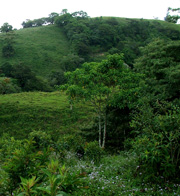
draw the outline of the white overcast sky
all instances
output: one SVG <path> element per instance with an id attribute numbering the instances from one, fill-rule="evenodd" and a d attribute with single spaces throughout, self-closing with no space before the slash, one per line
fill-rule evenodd
<path id="1" fill-rule="evenodd" d="M 163 20 L 166 14 L 168 6 L 174 8 L 180 7 L 180 0 L 0 0 L 0 27 L 6 22 L 10 24 L 15 28 L 22 28 L 21 23 L 27 19 L 32 19 L 30 20 L 37 19 L 43 17 L 47 17 L 51 12 L 55 12 L 60 13 L 63 9 L 67 9 L 71 13 L 77 11 L 83 10 L 83 11 L 87 12 L 90 17 L 105 16 L 125 17 L 130 18 L 137 18 L 152 19 L 156 17 Z"/>

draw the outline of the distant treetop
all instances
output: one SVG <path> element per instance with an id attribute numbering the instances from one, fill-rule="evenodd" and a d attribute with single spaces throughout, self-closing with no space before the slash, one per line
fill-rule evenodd
<path id="1" fill-rule="evenodd" d="M 7 22 L 5 23 L 1 26 L 0 31 L 1 32 L 7 33 L 13 30 L 13 26 L 11 24 L 10 26 Z"/>
<path id="2" fill-rule="evenodd" d="M 164 17 L 165 21 L 173 23 L 177 23 L 180 18 L 179 12 L 180 10 L 180 8 L 174 8 L 174 9 L 170 7 L 169 7 L 167 11 L 167 14 L 165 18 Z M 171 15 L 173 13 L 175 12 L 178 14 L 174 15 Z M 171 14 L 170 13 L 171 11 Z"/>

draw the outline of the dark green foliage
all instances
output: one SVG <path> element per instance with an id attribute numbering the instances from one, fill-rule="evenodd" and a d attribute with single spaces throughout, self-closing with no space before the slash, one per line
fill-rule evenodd
<path id="1" fill-rule="evenodd" d="M 20 177 L 26 178 L 31 176 L 32 175 L 36 175 L 39 173 L 39 169 L 44 165 L 45 165 L 47 160 L 48 154 L 49 152 L 48 151 L 41 153 L 35 152 L 34 140 L 27 140 L 26 139 L 19 149 L 15 149 L 11 152 L 12 154 L 10 158 L 5 161 L 4 168 L 7 173 L 8 173 L 9 181 L 9 192 L 12 193 L 12 191 L 18 187 L 20 183 Z M 46 154 L 46 155 L 44 154 L 45 152 Z M 43 158 L 46 157 L 46 159 Z"/>
<path id="2" fill-rule="evenodd" d="M 32 20 L 28 19 L 27 20 L 22 22 L 23 29 L 24 28 L 37 27 L 42 26 L 46 24 L 54 24 L 56 17 L 60 16 L 59 15 L 58 13 L 52 12 L 53 13 L 49 14 L 49 17 L 45 18 L 45 17 L 37 19 Z"/>
<path id="3" fill-rule="evenodd" d="M 3 177 L 3 182 L 0 178 L 0 191 L 1 195 L 13 195 L 11 194 L 20 195 L 34 195 L 49 195 L 53 196 L 57 194 L 57 193 L 65 195 L 79 189 L 85 182 L 81 180 L 87 175 L 85 173 L 81 174 L 80 171 L 74 171 L 70 173 L 68 169 L 64 166 L 66 165 L 61 166 L 59 162 L 57 157 L 53 156 L 57 153 L 54 148 L 46 146 L 43 141 L 44 139 L 52 145 L 52 141 L 48 141 L 48 138 L 43 131 L 40 136 L 40 132 L 33 132 L 30 137 L 32 139 L 20 141 L 14 139 L 7 136 L 4 136 L 0 143 L 0 147 L 1 153 L 0 155 L 1 159 L 0 166 L 1 164 L 0 176 Z M 8 142 L 12 142 L 8 145 L 7 147 Z M 38 142 L 36 144 L 35 140 Z M 53 157 L 56 159 L 51 158 Z"/>
<path id="4" fill-rule="evenodd" d="M 63 152 L 68 151 L 74 152 L 77 156 L 77 157 L 82 158 L 84 155 L 84 151 L 85 141 L 81 136 L 77 135 L 65 135 L 60 138 L 59 139 L 55 147 L 60 154 L 61 152 L 61 156 Z"/>
<path id="5" fill-rule="evenodd" d="M 104 154 L 103 149 L 99 147 L 99 145 L 97 141 L 93 141 L 93 142 L 86 143 L 85 148 L 85 158 L 86 158 L 90 161 L 92 161 L 96 163 L 99 163 L 101 159 L 103 154 Z"/>
<path id="6" fill-rule="evenodd" d="M 53 13 L 49 14 L 49 18 L 47 18 L 47 22 L 52 23 L 50 24 L 54 24 L 55 20 L 59 15 L 58 13 L 52 12 Z"/>
<path id="7" fill-rule="evenodd" d="M 169 41 L 158 39 L 142 49 L 142 56 L 138 59 L 137 60 L 135 65 L 134 66 L 136 71 L 142 73 L 146 75 L 146 79 L 145 80 L 148 85 L 148 92 L 155 95 L 157 98 L 162 99 L 167 99 L 171 100 L 179 97 L 180 75 L 179 71 L 180 67 L 180 60 L 179 56 L 180 48 L 180 42 L 178 41 Z"/>
<path id="8" fill-rule="evenodd" d="M 13 29 L 12 25 L 7 24 L 9 23 L 4 23 L 2 27 L 1 25 L 0 31 L 3 33 L 7 33 L 13 30 Z"/>
<path id="9" fill-rule="evenodd" d="M 111 106 L 122 109 L 126 107 L 133 108 L 138 99 L 140 95 L 141 90 L 140 83 L 143 75 L 132 72 L 123 61 L 123 55 L 113 54 L 115 55 L 109 55 L 106 60 L 99 63 L 84 63 L 80 69 L 76 69 L 75 71 L 65 73 L 68 80 L 68 83 L 59 88 L 63 90 L 66 89 L 66 91 L 69 96 L 69 101 L 71 105 L 76 101 L 79 100 L 91 105 L 94 109 L 99 122 L 98 121 L 99 139 L 99 145 L 104 149 L 105 145 L 107 128 L 107 122 L 108 118 L 107 113 L 107 107 Z"/>
<path id="10" fill-rule="evenodd" d="M 14 55 L 15 51 L 12 45 L 10 44 L 8 44 L 4 46 L 3 45 L 2 52 L 3 57 L 8 58 L 12 57 Z"/>
<path id="11" fill-rule="evenodd" d="M 68 55 L 63 57 L 61 60 L 61 66 L 64 72 L 69 71 L 73 71 L 77 68 L 81 67 L 82 63 L 84 63 L 84 59 L 79 57 L 78 55 L 72 54 L 68 54 Z"/>
<path id="12" fill-rule="evenodd" d="M 55 23 L 59 26 L 66 26 L 72 18 L 71 14 L 67 13 L 64 14 L 56 18 Z"/>
<path id="13" fill-rule="evenodd" d="M 14 44 L 15 35 L 13 31 L 7 31 L 5 35 L 3 40 L 2 55 L 4 58 L 8 58 L 13 57 L 15 53 Z"/>
<path id="14" fill-rule="evenodd" d="M 14 70 L 13 66 L 8 62 L 4 63 L 4 64 L 0 66 L 0 69 L 3 74 L 8 77 L 12 77 L 14 75 L 12 73 Z"/>
<path id="15" fill-rule="evenodd" d="M 172 12 L 176 12 L 180 10 L 180 8 L 173 9 L 169 7 L 167 11 L 167 14 L 165 18 L 163 19 L 166 21 L 172 23 L 177 23 L 180 18 L 179 14 L 177 13 L 175 16 L 174 14 L 172 15 L 171 16 L 170 12 L 174 13 Z"/>
<path id="16" fill-rule="evenodd" d="M 47 134 L 46 132 L 40 131 L 32 131 L 29 135 L 29 139 L 34 141 L 35 142 L 34 145 L 37 150 L 43 150 L 43 148 L 47 148 L 47 147 L 52 145 L 53 141 L 52 143 L 51 135 Z"/>
<path id="17" fill-rule="evenodd" d="M 174 40 L 180 39 L 179 31 L 168 27 L 166 27 L 159 22 L 154 21 L 129 19 L 125 19 L 125 22 L 121 22 L 116 18 L 88 18 L 87 16 L 83 17 L 76 16 L 77 14 L 82 15 L 77 12 L 74 16 L 73 14 L 66 13 L 56 18 L 56 24 L 61 27 L 63 27 L 68 39 L 71 43 L 73 48 L 77 54 L 87 59 L 92 53 L 103 52 L 107 51 L 111 48 L 117 48 L 117 50 L 123 52 L 125 55 L 125 62 L 131 66 L 133 66 L 134 59 L 136 59 L 140 54 L 139 46 L 140 47 L 147 45 L 154 37 L 164 37 L 165 39 L 169 37 Z"/>
<path id="18" fill-rule="evenodd" d="M 13 67 L 10 63 L 6 63 L 1 66 L 2 74 L 3 72 L 5 76 L 14 78 L 15 79 L 16 79 L 18 86 L 24 91 L 33 91 L 37 90 L 46 91 L 51 91 L 51 89 L 49 85 L 41 78 L 40 77 L 36 77 L 36 75 L 32 72 L 30 68 L 24 65 L 20 64 L 14 65 Z"/>
<path id="19" fill-rule="evenodd" d="M 138 156 L 139 166 L 138 173 L 140 172 L 143 176 L 144 179 L 149 181 L 153 180 L 157 181 L 161 180 L 163 181 L 169 179 L 174 180 L 179 177 L 180 171 L 179 172 L 180 158 L 180 146 L 179 142 L 180 136 L 180 119 L 179 106 L 168 103 L 162 104 L 156 104 L 156 108 L 151 108 L 145 101 L 144 104 L 136 115 L 134 115 L 134 119 L 132 120 L 131 125 L 134 129 L 137 135 L 138 135 L 135 140 L 132 140 L 132 146 L 137 154 Z"/>
<path id="20" fill-rule="evenodd" d="M 17 93 L 21 92 L 21 88 L 17 85 L 17 81 L 13 79 L 4 77 L 0 77 L 0 94 L 4 94 Z"/>
<path id="21" fill-rule="evenodd" d="M 49 76 L 48 79 L 50 86 L 55 87 L 53 86 L 65 84 L 67 80 L 66 79 L 64 75 L 64 73 L 61 69 L 60 71 L 52 71 Z"/>
<path id="22" fill-rule="evenodd" d="M 22 24 L 23 28 L 28 28 L 33 26 L 33 21 L 32 21 L 28 19 L 27 18 L 26 23 L 24 20 Z"/>
<path id="23" fill-rule="evenodd" d="M 111 152 L 115 151 L 116 152 L 119 150 L 127 150 L 124 143 L 125 142 L 127 138 L 132 138 L 131 131 L 132 130 L 129 123 L 131 118 L 130 119 L 130 114 L 132 110 L 127 107 L 126 107 L 123 109 L 108 107 L 107 112 L 108 119 L 108 123 L 107 126 L 109 131 L 107 135 L 107 149 L 111 151 Z"/>

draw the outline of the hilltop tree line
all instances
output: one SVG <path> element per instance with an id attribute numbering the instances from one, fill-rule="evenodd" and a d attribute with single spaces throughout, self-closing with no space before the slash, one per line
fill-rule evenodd
<path id="1" fill-rule="evenodd" d="M 107 51 L 111 54 L 121 52 L 125 54 L 125 61 L 128 65 L 132 66 L 134 62 L 134 59 L 138 57 L 140 53 L 139 47 L 142 47 L 146 45 L 151 42 L 153 38 L 158 37 L 162 37 L 165 39 L 179 40 L 180 38 L 179 31 L 170 29 L 165 27 L 159 23 L 155 21 L 151 22 L 143 19 L 139 20 L 126 19 L 127 23 L 123 24 L 118 22 L 117 18 L 108 17 L 92 18 L 88 17 L 87 13 L 81 11 L 79 15 L 79 11 L 77 14 L 71 14 L 67 12 L 55 18 L 55 24 L 63 28 L 66 35 L 71 44 L 73 49 L 79 56 L 83 57 L 87 60 L 89 60 L 89 57 L 95 53 L 103 53 Z"/>
<path id="2" fill-rule="evenodd" d="M 63 74 L 68 71 L 73 71 L 82 65 L 85 61 L 89 62 L 103 59 L 107 54 L 124 53 L 124 61 L 128 66 L 133 67 L 135 59 L 139 57 L 141 54 L 140 48 L 145 46 L 155 38 L 160 37 L 167 40 L 180 40 L 180 35 L 178 30 L 171 29 L 162 25 L 155 20 L 152 22 L 142 19 L 138 20 L 126 19 L 126 23 L 120 23 L 115 17 L 108 17 L 90 18 L 86 12 L 82 11 L 78 11 L 70 14 L 65 8 L 60 14 L 53 12 L 46 18 L 24 21 L 22 24 L 24 28 L 35 27 L 50 24 L 54 24 L 62 28 L 68 39 L 71 44 L 71 53 L 61 59 L 61 69 L 58 71 L 54 71 L 47 76 L 47 82 L 37 77 L 34 73 L 27 77 L 32 79 L 32 75 L 34 75 L 34 81 L 41 83 L 37 88 L 33 84 L 30 88 L 30 84 L 26 85 L 18 83 L 23 91 L 40 90 L 45 90 L 47 91 L 52 90 L 55 85 L 65 84 L 66 80 Z M 22 66 L 23 63 L 19 63 L 18 65 L 14 65 L 9 61 L 16 56 L 15 43 L 16 34 L 12 26 L 7 23 L 4 23 L 0 30 L 5 33 L 2 37 L 3 41 L 2 54 L 3 58 L 7 59 L 7 63 L 1 66 L 1 76 L 6 77 L 11 77 L 5 73 L 4 68 L 9 64 L 15 68 L 18 66 Z M 13 79 L 17 80 L 16 75 L 10 74 Z M 12 91 L 10 90 L 2 90 L 4 93 Z M 28 73 L 32 72 L 31 68 L 27 67 L 30 71 Z M 4 88 L 6 83 L 3 83 Z M 5 78 L 0 80 L 4 81 Z"/>

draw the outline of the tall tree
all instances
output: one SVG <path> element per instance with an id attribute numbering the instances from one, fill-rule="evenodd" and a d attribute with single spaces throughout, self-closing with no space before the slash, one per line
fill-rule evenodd
<path id="1" fill-rule="evenodd" d="M 105 147 L 107 128 L 107 107 L 111 105 L 116 107 L 123 108 L 127 106 L 127 104 L 130 108 L 136 98 L 140 88 L 139 84 L 141 76 L 132 72 L 123 62 L 123 56 L 115 54 L 113 55 L 109 55 L 106 60 L 99 63 L 87 63 L 83 64 L 82 68 L 77 69 L 73 72 L 67 72 L 66 76 L 68 79 L 68 83 L 60 88 L 62 89 L 66 89 L 69 96 L 69 99 L 71 104 L 76 100 L 83 100 L 86 104 L 90 104 L 94 109 L 95 112 L 98 119 L 99 133 L 99 146 L 103 148 Z"/>
<path id="2" fill-rule="evenodd" d="M 54 24 L 55 20 L 55 18 L 59 16 L 59 14 L 55 12 L 51 12 L 53 13 L 49 14 L 48 22 L 51 22 L 49 23 Z"/>

